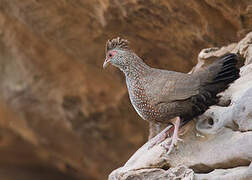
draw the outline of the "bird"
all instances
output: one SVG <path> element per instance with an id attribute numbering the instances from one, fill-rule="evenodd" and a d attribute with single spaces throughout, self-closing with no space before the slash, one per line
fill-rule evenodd
<path id="1" fill-rule="evenodd" d="M 153 68 L 146 64 L 129 46 L 129 41 L 118 37 L 107 41 L 105 50 L 106 56 L 103 66 L 104 69 L 110 64 L 120 69 L 125 76 L 129 97 L 132 105 L 141 118 L 149 122 L 150 126 L 162 124 L 173 124 L 173 131 L 171 141 L 163 146 L 169 151 L 166 153 L 170 154 L 174 146 L 181 140 L 178 136 L 179 128 L 180 128 L 196 117 L 204 113 L 209 107 L 218 103 L 220 96 L 217 94 L 228 88 L 230 84 L 239 78 L 239 68 L 237 68 L 238 55 L 233 53 L 226 54 L 219 58 L 213 63 L 191 74 L 166 70 L 162 69 Z M 169 132 L 161 131 L 165 134 L 159 139 L 155 140 L 154 144 L 158 144 L 166 139 Z M 175 119 L 175 123 L 170 120 Z"/>

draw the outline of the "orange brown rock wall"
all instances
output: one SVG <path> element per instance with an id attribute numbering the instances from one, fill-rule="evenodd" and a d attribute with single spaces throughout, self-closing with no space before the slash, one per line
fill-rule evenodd
<path id="1" fill-rule="evenodd" d="M 40 166 L 52 168 L 57 168 L 60 172 L 87 179 L 105 179 L 110 172 L 128 159 L 130 155 L 147 140 L 147 123 L 141 120 L 134 111 L 129 102 L 127 92 L 122 73 L 111 67 L 107 71 L 102 70 L 102 64 L 104 60 L 104 46 L 107 39 L 117 36 L 121 36 L 130 40 L 132 48 L 149 64 L 156 67 L 186 72 L 197 62 L 196 57 L 202 48 L 216 46 L 220 46 L 234 42 L 244 37 L 246 33 L 252 30 L 252 0 L 231 1 L 199 0 L 184 1 L 180 0 L 173 1 L 139 0 L 47 0 L 0 0 L 0 97 L 1 101 L 0 122 L 1 126 L 0 159 L 5 159 L 1 166 L 9 164 L 21 167 Z M 18 158 L 20 156 L 28 158 Z"/>

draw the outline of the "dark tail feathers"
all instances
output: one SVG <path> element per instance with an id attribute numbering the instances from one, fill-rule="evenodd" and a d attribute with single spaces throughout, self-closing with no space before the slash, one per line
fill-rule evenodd
<path id="1" fill-rule="evenodd" d="M 237 65 L 238 57 L 236 54 L 230 53 L 231 54 L 227 54 L 219 58 L 214 64 L 209 66 L 209 70 L 213 75 L 213 76 L 204 86 L 204 90 L 210 92 L 212 96 L 217 96 L 215 95 L 223 91 L 228 88 L 229 84 L 231 83 L 240 77 L 239 72 L 241 71 L 235 66 Z"/>
<path id="2" fill-rule="evenodd" d="M 207 67 L 205 71 L 201 72 L 199 76 L 202 82 L 201 88 L 199 94 L 192 97 L 191 98 L 190 100 L 192 104 L 192 110 L 193 112 L 182 117 L 183 119 L 181 126 L 182 126 L 194 118 L 204 113 L 209 107 L 210 106 L 218 103 L 219 99 L 220 98 L 216 95 L 219 93 L 223 91 L 228 88 L 229 84 L 231 83 L 240 77 L 239 74 L 240 71 L 236 66 L 238 60 L 238 56 L 235 54 L 230 53 L 225 55 L 221 57 L 215 62 Z"/>

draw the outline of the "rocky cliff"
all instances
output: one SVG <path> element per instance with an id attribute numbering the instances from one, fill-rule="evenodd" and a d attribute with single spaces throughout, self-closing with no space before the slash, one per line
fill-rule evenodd
<path id="1" fill-rule="evenodd" d="M 125 162 L 133 152 L 146 142 L 148 134 L 147 123 L 141 120 L 130 105 L 123 77 L 119 71 L 113 68 L 105 72 L 101 69 L 104 58 L 104 45 L 107 39 L 120 35 L 124 38 L 129 39 L 134 50 L 149 64 L 155 67 L 187 72 L 197 63 L 197 56 L 201 49 L 208 47 L 221 46 L 237 42 L 252 30 L 252 5 L 251 0 L 232 1 L 228 0 L 219 1 L 211 0 L 166 1 L 146 0 L 70 0 L 0 0 L 0 118 L 0 179 L 71 179 L 75 178 L 86 179 L 105 179 L 111 171 Z M 206 171 L 214 170 L 216 166 L 210 164 Z M 248 166 L 248 159 L 242 159 L 242 164 Z M 241 113 L 237 121 L 243 118 Z M 245 123 L 242 127 L 248 127 Z"/>

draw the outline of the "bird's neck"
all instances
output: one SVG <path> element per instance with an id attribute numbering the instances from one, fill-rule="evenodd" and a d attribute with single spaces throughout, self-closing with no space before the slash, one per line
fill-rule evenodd
<path id="1" fill-rule="evenodd" d="M 142 59 L 136 56 L 137 57 L 133 57 L 135 58 L 131 60 L 131 64 L 125 69 L 123 71 L 127 79 L 131 80 L 132 81 L 137 81 L 143 77 L 144 76 L 151 72 L 151 67 L 150 67 L 146 64 L 144 63 Z"/>
<path id="2" fill-rule="evenodd" d="M 131 102 L 135 109 L 138 113 L 143 119 L 146 119 L 146 116 L 142 113 L 144 113 L 142 109 L 143 105 L 148 103 L 148 99 L 146 95 L 146 89 L 145 89 L 147 82 L 145 77 L 149 75 L 152 71 L 152 68 L 147 65 L 139 58 L 135 61 L 132 63 L 130 64 L 133 65 L 129 67 L 127 71 L 124 71 L 124 73 L 126 77 L 126 82 L 130 99 Z"/>

